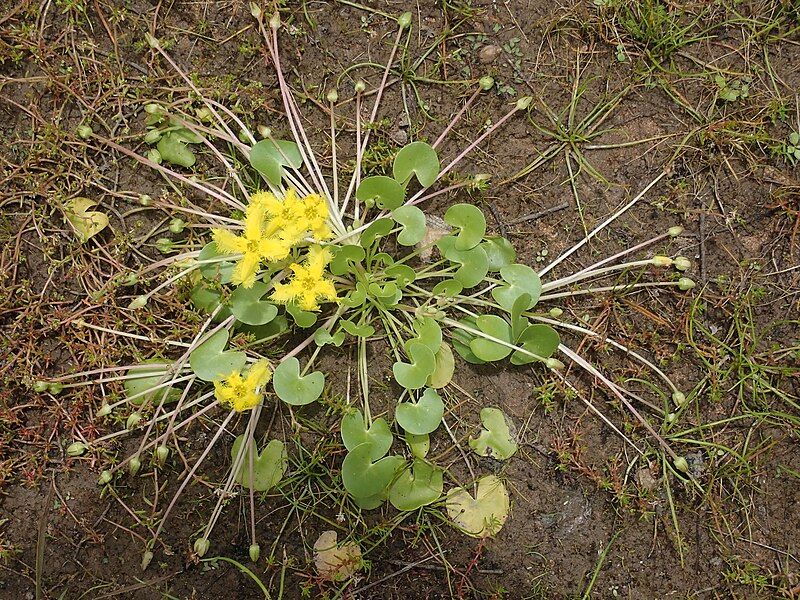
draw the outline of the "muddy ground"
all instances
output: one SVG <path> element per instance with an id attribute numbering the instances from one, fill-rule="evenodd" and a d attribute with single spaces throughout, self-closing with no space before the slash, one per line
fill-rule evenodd
<path id="1" fill-rule="evenodd" d="M 475 472 L 501 474 L 512 492 L 512 516 L 497 537 L 482 542 L 459 534 L 431 512 L 402 519 L 389 507 L 342 525 L 335 520 L 340 499 L 314 480 L 337 472 L 341 457 L 333 415 L 321 408 L 306 412 L 306 431 L 293 439 L 293 467 L 300 471 L 300 444 L 325 466 L 294 478 L 295 487 L 259 499 L 260 563 L 249 563 L 245 498 L 230 501 L 214 534 L 212 554 L 240 561 L 277 597 L 430 598 L 768 598 L 800 596 L 800 561 L 797 556 L 800 491 L 799 396 L 800 176 L 786 140 L 800 128 L 800 12 L 787 2 L 577 2 L 424 0 L 416 3 L 285 2 L 281 46 L 288 81 L 300 95 L 316 142 L 324 149 L 326 115 L 315 108 L 332 86 L 346 99 L 358 77 L 375 86 L 396 28 L 389 16 L 412 10 L 412 35 L 392 77 L 368 166 L 377 173 L 389 166 L 393 152 L 410 139 L 435 139 L 486 73 L 497 81 L 460 122 L 440 153 L 450 159 L 523 96 L 534 97 L 530 112 L 516 116 L 459 167 L 459 173 L 492 173 L 492 184 L 485 192 L 444 194 L 425 209 L 438 216 L 454 201 L 473 201 L 485 209 L 491 231 L 509 236 L 524 263 L 542 267 L 662 174 L 667 173 L 633 208 L 554 272 L 566 274 L 680 224 L 683 234 L 650 250 L 690 257 L 693 291 L 651 287 L 634 294 L 596 294 L 559 303 L 572 320 L 631 345 L 655 362 L 685 391 L 689 402 L 666 431 L 658 415 L 639 406 L 688 463 L 698 486 L 662 467 L 655 442 L 602 387 L 573 367 L 566 372 L 577 394 L 536 367 L 458 367 L 452 399 L 455 435 L 464 439 L 476 430 L 478 410 L 488 403 L 502 407 L 515 424 L 521 451 L 506 463 L 470 458 Z M 123 362 L 160 349 L 74 324 L 78 317 L 99 326 L 141 332 L 166 323 L 176 337 L 194 325 L 173 294 L 158 302 L 149 320 L 132 316 L 122 289 L 96 294 L 114 275 L 156 254 L 150 232 L 162 229 L 169 215 L 142 211 L 137 198 L 170 190 L 164 179 L 75 131 L 80 124 L 142 152 L 143 106 L 151 100 L 183 102 L 190 90 L 143 42 L 146 31 L 157 35 L 205 93 L 225 104 L 251 125 L 266 124 L 281 132 L 279 96 L 248 6 L 242 1 L 47 0 L 0 8 L 0 126 L 3 135 L 0 198 L 0 598 L 264 598 L 255 580 L 225 561 L 198 562 L 190 546 L 215 500 L 209 484 L 223 479 L 230 459 L 226 448 L 212 453 L 208 470 L 180 503 L 148 570 L 139 569 L 153 494 L 174 491 L 178 471 L 123 480 L 102 494 L 96 476 L 125 443 L 75 459 L 64 453 L 77 431 L 91 441 L 115 427 L 93 416 L 113 384 L 37 395 L 30 386 L 39 377 Z M 314 539 L 333 524 L 362 542 L 370 568 L 348 584 L 325 584 L 316 577 L 311 557 Z M 566 340 L 623 384 L 659 407 L 666 403 L 651 372 L 587 337 Z M 111 227 L 87 244 L 77 242 L 57 207 L 76 195 L 95 198 L 111 217 Z M 580 397 L 596 406 L 647 451 L 640 457 L 586 408 Z M 183 452 L 198 455 L 211 434 L 210 422 L 191 431 Z M 457 477 L 469 474 L 457 455 L 450 466 Z M 343 394 L 346 382 L 339 377 L 332 392 Z M 648 269 L 642 280 L 657 280 L 660 272 Z M 342 140 L 341 154 L 352 151 L 352 141 Z M 215 173 L 201 158 L 199 173 Z M 375 350 L 375 372 L 385 366 Z"/>

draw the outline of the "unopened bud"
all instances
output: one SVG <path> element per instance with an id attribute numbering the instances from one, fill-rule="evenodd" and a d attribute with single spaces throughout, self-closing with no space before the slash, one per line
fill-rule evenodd
<path id="1" fill-rule="evenodd" d="M 77 133 L 79 137 L 83 139 L 87 139 L 93 135 L 93 129 L 89 126 L 85 125 L 81 125 L 77 127 Z"/>
<path id="2" fill-rule="evenodd" d="M 194 544 L 194 550 L 198 557 L 203 557 L 209 549 L 210 545 L 210 541 L 204 538 L 199 538 L 201 539 L 196 540 Z"/>
<path id="3" fill-rule="evenodd" d="M 145 294 L 137 297 L 129 303 L 128 308 L 132 310 L 136 310 L 141 308 L 145 306 L 148 302 L 148 298 Z"/>
<path id="4" fill-rule="evenodd" d="M 130 430 L 136 427 L 141 420 L 141 414 L 137 412 L 132 412 L 129 416 L 126 421 L 126 429 Z"/>
<path id="5" fill-rule="evenodd" d="M 354 91 L 357 93 L 362 93 L 364 92 L 366 88 L 366 83 L 362 80 L 360 80 L 355 83 L 354 87 Z"/>
<path id="6" fill-rule="evenodd" d="M 676 413 L 672 412 L 671 412 L 666 415 L 665 419 L 667 423 L 667 424 L 671 424 L 675 422 L 677 417 Z"/>
<path id="7" fill-rule="evenodd" d="M 147 207 L 152 205 L 152 199 L 149 195 L 145 194 L 141 194 L 138 199 L 140 205 L 144 207 Z"/>
<path id="8" fill-rule="evenodd" d="M 270 19 L 269 24 L 271 28 L 275 30 L 279 28 L 281 23 L 280 14 L 276 11 L 272 16 Z"/>
<path id="9" fill-rule="evenodd" d="M 97 417 L 104 417 L 112 413 L 112 408 L 108 403 L 104 403 L 101 407 L 96 414 Z"/>
<path id="10" fill-rule="evenodd" d="M 167 460 L 170 452 L 169 448 L 165 445 L 159 445 L 156 450 L 155 453 L 156 464 L 160 467 L 163 467 Z"/>
<path id="11" fill-rule="evenodd" d="M 84 454 L 88 448 L 85 443 L 79 442 L 74 442 L 67 447 L 66 452 L 69 457 L 76 457 L 80 456 Z"/>
<path id="12" fill-rule="evenodd" d="M 674 226 L 670 228 L 669 227 L 668 232 L 669 236 L 674 237 L 680 236 L 684 229 L 680 226 Z"/>
<path id="13" fill-rule="evenodd" d="M 148 44 L 151 48 L 156 49 L 160 48 L 160 44 L 159 40 L 150 34 L 149 33 L 145 33 L 145 39 Z"/>
<path id="14" fill-rule="evenodd" d="M 136 476 L 141 468 L 141 462 L 138 457 L 134 457 L 129 461 L 128 468 L 129 472 L 131 476 Z"/>
<path id="15" fill-rule="evenodd" d="M 262 11 L 260 7 L 254 2 L 251 2 L 249 6 L 251 14 L 254 18 L 259 19 L 260 19 L 262 15 Z"/>
<path id="16" fill-rule="evenodd" d="M 691 267 L 691 261 L 687 257 L 679 256 L 673 260 L 675 268 L 680 271 L 685 271 Z"/>
<path id="17" fill-rule="evenodd" d="M 548 368 L 556 370 L 560 370 L 565 367 L 564 363 L 559 360 L 555 358 L 550 357 L 545 360 L 545 364 Z"/>
<path id="18" fill-rule="evenodd" d="M 146 570 L 152 560 L 154 556 L 153 552 L 148 550 L 143 553 L 141 564 L 141 569 Z"/>
<path id="19" fill-rule="evenodd" d="M 62 383 L 57 382 L 53 382 L 48 385 L 48 390 L 51 394 L 56 395 L 60 394 L 63 391 L 64 387 Z"/>
<path id="20" fill-rule="evenodd" d="M 108 470 L 103 470 L 100 475 L 98 479 L 98 485 L 104 485 L 109 483 L 112 479 L 112 475 L 110 471 Z"/>
<path id="21" fill-rule="evenodd" d="M 687 291 L 694 288 L 696 284 L 692 279 L 683 277 L 678 280 L 678 286 L 681 291 Z"/>
<path id="22" fill-rule="evenodd" d="M 267 139 L 271 137 L 271 128 L 268 127 L 264 125 L 260 125 L 256 128 L 259 134 L 262 138 Z"/>
<path id="23" fill-rule="evenodd" d="M 684 393 L 680 391 L 675 391 L 672 395 L 672 399 L 677 407 L 683 407 L 686 402 L 686 397 Z"/>
<path id="24" fill-rule="evenodd" d="M 405 12 L 401 14 L 397 21 L 398 25 L 401 29 L 406 29 L 411 25 L 412 17 L 412 12 Z"/>
<path id="25" fill-rule="evenodd" d="M 260 556 L 260 547 L 258 543 L 253 543 L 249 548 L 249 555 L 252 562 L 257 562 Z"/>
<path id="26" fill-rule="evenodd" d="M 186 223 L 182 219 L 178 218 L 173 218 L 170 223 L 169 230 L 173 233 L 180 233 L 184 230 Z"/>
<path id="27" fill-rule="evenodd" d="M 147 132 L 144 137 L 144 141 L 148 144 L 152 144 L 156 143 L 161 139 L 162 135 L 161 130 L 154 129 Z"/>
<path id="28" fill-rule="evenodd" d="M 331 103 L 336 103 L 338 100 L 338 92 L 335 90 L 331 90 L 327 93 L 326 97 L 327 101 Z"/>
<path id="29" fill-rule="evenodd" d="M 549 314 L 552 318 L 556 319 L 562 316 L 564 311 L 560 308 L 556 307 L 549 309 Z"/>
<path id="30" fill-rule="evenodd" d="M 482 90 L 487 91 L 491 89 L 494 85 L 495 82 L 492 76 L 484 76 L 479 79 L 479 85 Z"/>
<path id="31" fill-rule="evenodd" d="M 652 258 L 651 261 L 652 264 L 657 267 L 668 267 L 672 265 L 673 261 L 670 257 L 666 256 L 658 255 Z"/>
<path id="32" fill-rule="evenodd" d="M 154 103 L 149 103 L 145 105 L 144 110 L 148 114 L 161 114 L 163 111 L 162 107 L 158 104 Z"/>
<path id="33" fill-rule="evenodd" d="M 684 457 L 678 457 L 674 459 L 673 464 L 676 469 L 684 473 L 689 473 L 689 467 L 688 463 Z"/>
<path id="34" fill-rule="evenodd" d="M 148 151 L 147 155 L 147 159 L 156 164 L 161 164 L 163 160 L 160 152 L 155 148 L 153 148 Z"/>
<path id="35" fill-rule="evenodd" d="M 532 96 L 525 96 L 516 101 L 516 110 L 527 110 L 530 106 L 533 100 Z"/>
<path id="36" fill-rule="evenodd" d="M 195 114 L 198 119 L 203 122 L 207 122 L 212 120 L 213 116 L 211 110 L 207 107 L 202 107 L 195 110 Z"/>
<path id="37" fill-rule="evenodd" d="M 33 384 L 33 390 L 38 393 L 43 393 L 49 389 L 49 383 L 45 381 L 39 380 Z"/>

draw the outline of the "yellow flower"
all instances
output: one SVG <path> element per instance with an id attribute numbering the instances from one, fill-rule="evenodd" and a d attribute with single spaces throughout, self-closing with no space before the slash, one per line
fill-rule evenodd
<path id="1" fill-rule="evenodd" d="M 218 251 L 223 254 L 243 254 L 242 258 L 237 263 L 233 272 L 231 281 L 235 284 L 248 288 L 253 286 L 261 261 L 277 261 L 286 258 L 289 254 L 292 244 L 281 238 L 267 235 L 266 228 L 266 216 L 269 209 L 263 193 L 258 193 L 253 195 L 245 213 L 243 235 L 237 235 L 226 229 L 212 229 L 212 236 Z"/>
<path id="2" fill-rule="evenodd" d="M 244 379 L 241 372 L 234 372 L 222 381 L 218 380 L 214 382 L 216 398 L 224 405 L 238 412 L 255 408 L 261 400 L 263 393 L 263 387 L 269 382 L 271 375 L 268 360 L 259 360 L 251 366 Z"/>
<path id="3" fill-rule="evenodd" d="M 284 303 L 294 301 L 302 310 L 312 311 L 319 310 L 319 301 L 335 301 L 337 297 L 335 288 L 332 281 L 324 277 L 325 273 L 325 268 L 332 258 L 330 250 L 317 246 L 310 248 L 304 264 L 293 263 L 289 268 L 293 273 L 288 284 L 276 283 L 272 299 L 277 302 Z"/>
<path id="4" fill-rule="evenodd" d="M 332 237 L 332 232 L 328 224 L 329 210 L 326 202 L 324 198 L 318 194 L 311 194 L 303 198 L 302 203 L 302 214 L 306 222 L 308 228 L 316 240 L 325 240 Z"/>
<path id="5" fill-rule="evenodd" d="M 284 199 L 280 200 L 271 193 L 260 193 L 264 203 L 266 212 L 269 218 L 266 235 L 276 235 L 293 245 L 298 242 L 309 228 L 303 214 L 303 203 L 298 197 L 295 190 L 291 188 L 286 192 Z"/>

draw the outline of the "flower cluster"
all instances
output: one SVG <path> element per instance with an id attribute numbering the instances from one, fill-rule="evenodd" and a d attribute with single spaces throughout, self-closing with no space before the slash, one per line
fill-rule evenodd
<path id="1" fill-rule="evenodd" d="M 271 373 L 268 361 L 260 359 L 251 366 L 244 378 L 241 372 L 234 372 L 224 379 L 214 381 L 216 398 L 224 405 L 238 412 L 249 410 L 256 407 L 261 400 L 263 388 L 271 379 Z"/>
<path id="2" fill-rule="evenodd" d="M 335 301 L 337 297 L 333 282 L 325 277 L 325 269 L 332 257 L 328 249 L 315 246 L 310 248 L 306 259 L 302 264 L 294 263 L 289 266 L 292 274 L 288 283 L 276 283 L 274 292 L 271 297 L 275 302 L 285 303 L 294 301 L 302 310 L 313 311 L 318 310 L 320 301 Z"/>
<path id="3" fill-rule="evenodd" d="M 310 194 L 300 199 L 294 189 L 289 189 L 282 200 L 271 193 L 261 191 L 253 194 L 244 216 L 243 231 L 240 236 L 227 229 L 214 229 L 212 233 L 218 252 L 225 254 L 238 254 L 243 255 L 237 262 L 232 275 L 232 283 L 246 288 L 253 287 L 261 262 L 276 262 L 288 257 L 292 248 L 308 236 L 318 241 L 330 238 L 332 233 L 328 224 L 328 208 L 324 198 L 317 194 Z"/>

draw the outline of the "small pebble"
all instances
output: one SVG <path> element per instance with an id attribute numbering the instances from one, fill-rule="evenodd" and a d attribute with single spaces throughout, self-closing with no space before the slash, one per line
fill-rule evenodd
<path id="1" fill-rule="evenodd" d="M 495 45 L 489 45 L 482 48 L 479 53 L 479 59 L 481 63 L 485 64 L 489 64 L 495 62 L 501 54 L 502 50 L 499 46 Z"/>

